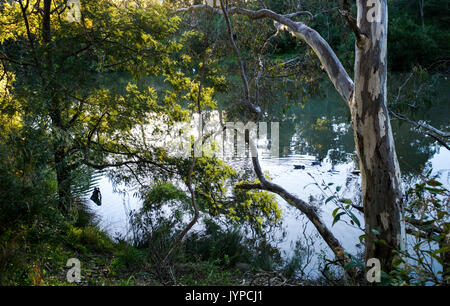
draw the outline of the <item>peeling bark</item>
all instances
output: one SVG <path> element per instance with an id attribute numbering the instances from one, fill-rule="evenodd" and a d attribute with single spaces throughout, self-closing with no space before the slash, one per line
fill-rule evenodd
<path id="1" fill-rule="evenodd" d="M 401 215 L 403 194 L 401 184 L 401 176 L 395 149 L 387 105 L 387 15 L 387 1 L 383 0 L 379 2 L 380 7 L 379 16 L 371 21 L 367 16 L 372 8 L 367 5 L 367 1 L 357 0 L 358 12 L 357 25 L 368 39 L 363 45 L 356 45 L 355 72 L 355 84 L 354 95 L 350 105 L 355 142 L 360 164 L 366 231 L 370 238 L 366 242 L 366 261 L 370 258 L 379 258 L 383 270 L 389 272 L 392 267 L 393 254 L 392 249 L 401 249 L 404 232 L 401 225 Z M 383 239 L 387 244 L 375 243 L 373 239 Z M 373 230 L 379 231 L 380 235 L 376 238 Z"/>

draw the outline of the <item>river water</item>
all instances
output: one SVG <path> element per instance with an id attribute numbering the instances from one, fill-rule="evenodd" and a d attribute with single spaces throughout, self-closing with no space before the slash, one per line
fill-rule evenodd
<path id="1" fill-rule="evenodd" d="M 333 190 L 340 186 L 339 197 L 352 199 L 353 203 L 360 204 L 360 177 L 357 172 L 356 154 L 353 139 L 353 133 L 347 108 L 332 88 L 321 95 L 310 99 L 303 107 L 293 106 L 281 111 L 269 110 L 275 114 L 271 120 L 280 122 L 280 156 L 276 158 L 264 156 L 260 160 L 263 171 L 268 171 L 274 182 L 282 186 L 290 192 L 309 202 L 316 203 L 321 209 L 322 218 L 347 250 L 355 254 L 358 250 L 359 236 L 363 234 L 361 230 L 343 222 L 339 222 L 332 226 L 332 212 L 337 206 L 331 201 L 324 205 L 325 199 L 332 194 L 323 190 L 323 186 L 329 186 Z M 407 123 L 392 119 L 392 126 L 398 158 L 406 188 L 423 172 L 430 169 L 440 177 L 440 181 L 450 189 L 450 152 L 436 143 L 432 138 L 424 136 Z M 124 235 L 128 231 L 127 216 L 130 210 L 139 208 L 141 204 L 137 198 L 133 197 L 133 189 L 117 187 L 125 193 L 117 193 L 108 179 L 104 176 L 99 183 L 103 199 L 103 206 L 97 206 L 91 202 L 92 209 L 101 217 L 101 223 L 113 236 L 117 233 Z M 329 251 L 312 226 L 297 210 L 291 207 L 282 199 L 277 197 L 283 212 L 282 228 L 286 235 L 279 246 L 286 257 L 292 255 L 294 243 L 305 236 L 309 237 L 310 247 L 317 253 L 322 251 L 329 255 Z M 450 126 L 448 116 L 450 108 L 447 95 L 445 94 L 424 112 L 414 115 L 413 120 L 429 120 L 436 127 L 446 131 Z M 237 165 L 250 167 L 250 160 L 235 163 Z M 316 261 L 312 260 L 308 270 L 314 270 Z M 294 169 L 294 165 L 303 164 L 306 169 Z M 363 227 L 363 215 L 355 213 Z M 320 164 L 313 165 L 313 161 L 323 160 Z M 281 231 L 278 236 L 282 238 Z"/>

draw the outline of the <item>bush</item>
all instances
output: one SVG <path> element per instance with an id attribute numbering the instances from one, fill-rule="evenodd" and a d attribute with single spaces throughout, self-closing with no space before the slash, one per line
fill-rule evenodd
<path id="1" fill-rule="evenodd" d="M 386 283 L 396 285 L 400 284 L 423 285 L 450 285 L 450 192 L 438 181 L 436 176 L 431 176 L 431 169 L 424 178 L 407 191 L 407 204 L 405 216 L 406 224 L 406 230 L 409 235 L 407 250 L 398 252 L 398 257 L 394 265 L 397 268 L 387 277 Z"/>
<path id="2" fill-rule="evenodd" d="M 140 250 L 125 242 L 119 252 L 119 256 L 113 259 L 111 263 L 111 268 L 113 273 L 118 272 L 125 269 L 129 271 L 136 271 L 140 270 L 143 266 L 145 262 L 145 252 L 142 250 Z"/>
<path id="3" fill-rule="evenodd" d="M 240 232 L 235 228 L 224 230 L 212 220 L 209 219 L 205 220 L 206 231 L 200 236 L 196 234 L 189 236 L 185 245 L 186 253 L 192 258 L 198 257 L 203 261 L 209 261 L 213 262 L 218 260 L 222 264 L 233 266 L 238 262 L 249 262 L 250 258 L 250 252 L 244 244 L 244 238 Z"/>
<path id="4" fill-rule="evenodd" d="M 108 235 L 97 227 L 93 226 L 88 226 L 81 228 L 75 227 L 69 224 L 67 232 L 68 242 L 74 247 L 84 251 L 88 249 L 94 252 L 106 253 L 112 251 L 113 247 L 114 247 L 113 243 Z"/>

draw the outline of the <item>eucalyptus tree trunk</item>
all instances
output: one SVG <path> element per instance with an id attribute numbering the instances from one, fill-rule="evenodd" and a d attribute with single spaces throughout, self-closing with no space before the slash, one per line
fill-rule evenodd
<path id="1" fill-rule="evenodd" d="M 387 0 L 368 1 L 364 0 L 357 0 L 357 25 L 363 37 L 357 42 L 356 47 L 354 74 L 354 90 L 350 106 L 355 141 L 361 173 L 362 192 L 366 232 L 369 236 L 366 242 L 366 263 L 369 258 L 376 258 L 380 260 L 382 269 L 387 272 L 392 269 L 393 249 L 400 249 L 404 235 L 401 224 L 402 191 L 400 170 L 397 159 L 387 106 L 387 27 L 388 21 Z M 371 7 L 369 3 L 376 3 Z M 374 239 L 380 240 L 377 244 Z"/>

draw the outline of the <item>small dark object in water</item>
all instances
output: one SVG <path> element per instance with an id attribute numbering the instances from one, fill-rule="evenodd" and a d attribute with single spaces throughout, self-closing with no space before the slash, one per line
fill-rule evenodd
<path id="1" fill-rule="evenodd" d="M 317 161 L 313 161 L 312 163 L 312 167 L 313 166 L 319 165 L 320 166 L 323 160 L 323 158 L 318 159 Z"/>
<path id="2" fill-rule="evenodd" d="M 359 170 L 355 170 L 355 171 L 350 172 L 355 175 L 359 175 L 360 173 L 360 171 Z"/>
<path id="3" fill-rule="evenodd" d="M 100 189 L 97 187 L 95 187 L 92 195 L 90 199 L 99 206 L 101 206 L 102 194 L 101 196 Z"/>
<path id="4" fill-rule="evenodd" d="M 294 165 L 294 169 L 305 169 L 305 166 L 303 165 Z"/>

